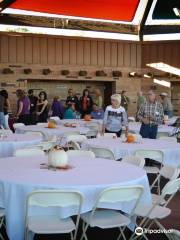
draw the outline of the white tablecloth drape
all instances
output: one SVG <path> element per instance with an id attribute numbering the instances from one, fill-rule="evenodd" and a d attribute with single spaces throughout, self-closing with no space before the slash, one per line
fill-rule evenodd
<path id="1" fill-rule="evenodd" d="M 4 139 L 0 140 L 0 158 L 4 157 L 8 157 L 13 155 L 14 151 L 17 149 L 23 148 L 29 146 L 35 145 L 41 142 L 42 140 L 42 138 L 37 136 L 30 135 L 18 134 L 8 134 Z"/>
<path id="2" fill-rule="evenodd" d="M 122 139 L 118 138 L 117 139 L 113 139 L 102 137 L 101 138 L 91 139 L 89 139 L 83 143 L 83 149 L 89 149 L 91 146 L 98 147 L 106 148 L 112 150 L 114 154 L 116 159 L 118 159 L 122 158 L 127 155 L 133 155 L 136 150 L 141 149 L 148 149 L 159 150 L 163 151 L 164 155 L 164 165 L 180 166 L 180 144 L 158 139 L 142 139 L 142 143 L 126 143 L 122 142 Z"/>
<path id="3" fill-rule="evenodd" d="M 13 157 L 0 160 L 0 207 L 5 207 L 6 216 L 7 232 L 10 240 L 23 240 L 24 228 L 25 204 L 27 195 L 34 190 L 41 189 L 71 189 L 80 191 L 84 196 L 84 200 L 82 212 L 86 212 L 91 210 L 99 193 L 103 190 L 108 187 L 123 185 L 140 185 L 144 187 L 144 192 L 141 199 L 140 204 L 148 206 L 152 204 L 148 180 L 145 171 L 135 166 L 115 161 L 111 161 L 103 159 L 71 159 L 69 163 L 73 168 L 65 171 L 61 170 L 54 171 L 40 168 L 41 163 L 47 162 L 46 157 L 40 157 L 22 158 Z M 31 208 L 31 215 L 44 214 L 58 214 L 62 217 L 67 217 L 73 215 L 76 210 L 73 207 L 69 208 L 57 209 L 48 208 L 50 209 Z M 127 213 L 132 207 L 132 202 L 126 202 L 124 203 L 120 203 L 116 205 L 101 205 L 104 207 L 119 209 Z"/>
<path id="4" fill-rule="evenodd" d="M 39 131 L 43 133 L 47 138 L 52 136 L 54 135 L 58 137 L 63 137 L 66 133 L 75 132 L 79 132 L 81 134 L 86 134 L 89 130 L 88 128 L 84 127 L 67 127 L 59 125 L 55 129 L 51 129 L 47 127 L 47 123 L 45 126 L 31 125 L 27 126 L 19 127 L 16 129 L 16 133 L 23 133 L 27 131 Z"/>

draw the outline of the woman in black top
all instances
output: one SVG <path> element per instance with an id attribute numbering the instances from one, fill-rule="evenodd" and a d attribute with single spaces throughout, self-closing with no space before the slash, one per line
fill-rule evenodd
<path id="1" fill-rule="evenodd" d="M 38 118 L 38 122 L 47 122 L 48 114 L 48 106 L 47 95 L 45 91 L 41 91 L 39 94 L 39 98 L 37 103 L 38 113 L 37 111 Z"/>
<path id="2" fill-rule="evenodd" d="M 2 90 L 1 93 L 1 94 L 4 98 L 5 99 L 4 104 L 4 111 L 5 121 L 5 125 L 6 129 L 9 129 L 9 125 L 8 121 L 9 117 L 8 111 L 10 108 L 10 103 L 8 97 L 8 92 L 6 90 Z"/>

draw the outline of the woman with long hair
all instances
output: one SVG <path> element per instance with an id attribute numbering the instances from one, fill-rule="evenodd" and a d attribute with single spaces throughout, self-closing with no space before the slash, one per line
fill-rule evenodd
<path id="1" fill-rule="evenodd" d="M 9 129 L 9 125 L 8 121 L 9 117 L 8 111 L 10 110 L 10 104 L 8 96 L 8 92 L 4 89 L 2 91 L 1 89 L 1 94 L 4 98 L 5 102 L 4 100 L 4 109 L 5 123 L 5 128 L 8 129 Z"/>
<path id="2" fill-rule="evenodd" d="M 92 110 L 93 103 L 92 96 L 91 98 L 90 93 L 88 89 L 84 89 L 83 94 L 84 95 L 80 98 L 81 112 L 83 118 L 86 114 L 90 114 Z"/>
<path id="3" fill-rule="evenodd" d="M 38 111 L 37 112 L 38 118 L 38 122 L 47 122 L 48 116 L 48 106 L 47 93 L 45 91 L 41 91 L 39 94 L 39 98 L 37 104 Z"/>
<path id="4" fill-rule="evenodd" d="M 30 123 L 30 101 L 28 97 L 26 95 L 24 90 L 20 89 L 19 88 L 16 92 L 17 98 L 18 98 L 17 105 L 17 113 L 16 117 L 18 122 L 20 123 L 24 123 L 25 125 L 29 125 Z"/>

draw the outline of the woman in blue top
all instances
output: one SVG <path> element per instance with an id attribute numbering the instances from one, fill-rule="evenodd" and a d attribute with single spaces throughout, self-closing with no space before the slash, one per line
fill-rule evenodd
<path id="1" fill-rule="evenodd" d="M 75 108 L 73 104 L 69 104 L 68 103 L 67 108 L 64 114 L 64 119 L 75 119 L 76 117 Z"/>

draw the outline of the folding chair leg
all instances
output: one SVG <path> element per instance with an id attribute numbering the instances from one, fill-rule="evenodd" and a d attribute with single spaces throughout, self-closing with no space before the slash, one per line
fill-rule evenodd
<path id="1" fill-rule="evenodd" d="M 126 227 L 122 228 L 120 226 L 119 230 L 120 228 L 120 233 L 117 240 L 120 240 L 121 236 L 122 236 L 124 240 L 126 240 L 126 238 L 124 234 L 124 231 Z"/>
<path id="2" fill-rule="evenodd" d="M 154 221 L 160 229 L 164 230 L 165 229 L 163 225 L 156 219 Z M 171 240 L 171 237 L 166 233 L 164 233 L 169 240 Z"/>
<path id="3" fill-rule="evenodd" d="M 1 240 L 5 240 L 1 234 L 0 232 L 0 238 Z"/>
<path id="4" fill-rule="evenodd" d="M 86 233 L 88 226 L 88 224 L 85 224 L 83 221 L 82 229 L 83 227 L 82 231 L 83 230 L 82 236 L 81 236 L 80 240 L 84 240 L 82 239 L 85 238 L 85 240 L 88 240 Z"/>
<path id="5" fill-rule="evenodd" d="M 70 234 L 71 240 L 75 240 L 74 239 L 72 231 Z"/>

